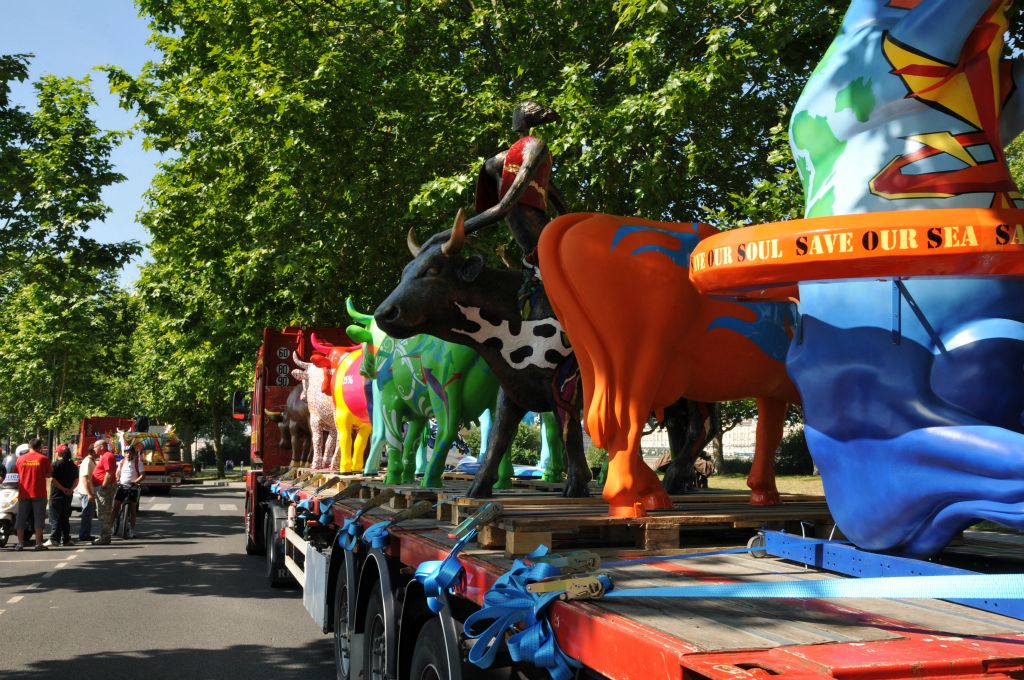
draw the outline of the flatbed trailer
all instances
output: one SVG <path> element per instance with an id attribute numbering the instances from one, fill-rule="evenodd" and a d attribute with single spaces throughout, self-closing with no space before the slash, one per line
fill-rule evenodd
<path id="1" fill-rule="evenodd" d="M 576 676 L 631 679 L 878 678 L 1024 678 L 1024 621 L 942 600 L 842 599 L 681 599 L 657 597 L 555 601 L 548 616 L 559 649 L 582 665 Z M 424 587 L 413 575 L 423 564 L 448 557 L 454 545 L 452 520 L 468 516 L 464 499 L 462 516 L 450 512 L 460 501 L 454 493 L 429 516 L 408 520 L 389 528 L 387 546 L 374 548 L 360 542 L 354 552 L 339 545 L 339 526 L 353 535 L 429 499 L 424 491 L 405 487 L 383 505 L 379 483 L 342 477 L 308 482 L 280 481 L 257 470 L 246 475 L 248 552 L 266 551 L 267 577 L 273 586 L 296 580 L 302 587 L 304 604 L 324 633 L 333 633 L 338 678 L 474 678 L 480 671 L 465 660 L 473 640 L 465 637 L 461 622 L 485 604 L 484 596 L 514 564 L 511 553 L 528 549 L 504 543 L 505 550 L 469 546 L 456 555 L 462 572 L 446 595 L 440 615 L 430 609 Z M 696 558 L 603 567 L 617 590 L 696 584 L 798 582 L 846 578 L 836 574 L 778 558 L 757 559 L 747 554 L 704 554 L 745 545 L 739 515 L 707 513 L 722 532 L 685 533 L 684 548 L 591 547 L 604 563 L 648 557 L 700 553 Z M 519 495 L 519 509 L 487 524 L 496 532 L 528 516 L 531 498 Z M 548 672 L 521 660 L 513 665 L 522 677 L 548 677 Z M 564 499 L 551 504 L 559 514 L 571 509 L 580 518 L 594 516 Z M 499 667 L 513 664 L 504 651 L 495 662 Z M 345 526 L 355 518 L 358 531 Z M 304 511 L 313 522 L 302 525 Z M 558 550 L 559 532 L 551 531 Z M 642 544 L 645 532 L 633 536 Z M 706 502 L 730 502 L 724 497 Z"/>

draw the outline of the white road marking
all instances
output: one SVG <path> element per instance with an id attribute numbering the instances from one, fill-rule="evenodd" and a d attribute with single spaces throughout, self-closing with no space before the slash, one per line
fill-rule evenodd
<path id="1" fill-rule="evenodd" d="M 187 504 L 185 510 L 188 511 L 200 511 L 204 509 L 204 505 L 200 503 L 191 503 Z"/>
<path id="2" fill-rule="evenodd" d="M 67 562 L 66 561 L 60 563 L 55 566 L 55 569 L 59 569 L 63 568 L 67 566 Z"/>
<path id="3" fill-rule="evenodd" d="M 225 511 L 238 512 L 237 504 L 227 504 L 221 503 L 219 507 L 221 511 Z"/>
<path id="4" fill-rule="evenodd" d="M 11 597 L 7 602 L 7 604 L 15 604 L 23 599 L 23 595 L 18 595 Z"/>
<path id="5" fill-rule="evenodd" d="M 71 555 L 67 557 L 67 561 L 71 561 L 77 558 L 78 554 L 82 551 L 77 551 L 76 553 Z"/>
<path id="6" fill-rule="evenodd" d="M 48 573 L 43 574 L 41 578 L 46 579 L 51 577 L 57 572 L 53 571 L 46 572 Z"/>
<path id="7" fill-rule="evenodd" d="M 157 511 L 165 511 L 170 510 L 172 504 L 168 503 L 162 503 L 160 504 L 155 504 L 151 506 L 148 510 Z"/>
<path id="8" fill-rule="evenodd" d="M 0 609 L 0 615 L 1 615 L 7 610 Z"/>
<path id="9" fill-rule="evenodd" d="M 52 559 L 26 559 L 4 560 L 0 560 L 0 564 L 9 563 L 17 563 L 42 562 L 59 562 L 63 560 L 63 558 L 54 558 Z"/>
<path id="10" fill-rule="evenodd" d="M 29 585 L 23 590 L 27 591 L 31 591 L 37 589 L 40 585 L 41 587 L 41 583 L 37 582 Z"/>

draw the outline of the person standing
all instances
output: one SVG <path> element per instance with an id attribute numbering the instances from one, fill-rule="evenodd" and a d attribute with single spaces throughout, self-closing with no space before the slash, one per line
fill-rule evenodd
<path id="1" fill-rule="evenodd" d="M 130 525 L 127 538 L 135 538 L 135 530 L 141 481 L 145 478 L 144 464 L 142 458 L 144 448 L 142 442 L 135 442 L 118 464 L 116 471 L 117 482 L 118 486 L 114 504 L 113 517 L 119 516 L 123 503 L 128 503 L 130 511 Z"/>
<path id="2" fill-rule="evenodd" d="M 78 541 L 91 541 L 95 538 L 91 534 L 91 528 L 93 516 L 96 510 L 96 499 L 93 478 L 93 474 L 97 465 L 97 461 L 104 447 L 101 442 L 95 442 L 93 446 L 85 452 L 80 465 L 78 484 L 75 490 L 76 496 L 81 498 L 81 514 L 80 527 Z"/>
<path id="3" fill-rule="evenodd" d="M 78 473 L 78 468 L 71 460 L 71 450 L 66 444 L 60 444 L 56 449 L 57 461 L 53 466 L 50 490 L 50 508 L 51 536 L 45 545 L 50 547 L 61 545 L 70 546 L 75 544 L 70 535 L 70 518 L 72 507 L 72 496 Z"/>
<path id="4" fill-rule="evenodd" d="M 15 467 L 19 477 L 18 485 L 19 499 L 16 526 L 18 542 L 14 549 L 19 551 L 24 549 L 25 541 L 25 533 L 30 515 L 32 516 L 35 541 L 35 550 L 46 550 L 47 548 L 43 543 L 43 533 L 46 505 L 46 481 L 52 471 L 52 466 L 49 458 L 40 452 L 43 443 L 41 439 L 35 438 L 28 443 L 29 450 L 18 458 Z"/>
<path id="5" fill-rule="evenodd" d="M 96 444 L 99 450 L 99 458 L 93 473 L 92 479 L 95 490 L 99 519 L 101 526 L 100 536 L 93 541 L 93 545 L 109 545 L 111 541 L 113 517 L 113 504 L 117 487 L 115 471 L 117 463 L 114 453 L 109 450 L 105 440 L 98 440 Z"/>

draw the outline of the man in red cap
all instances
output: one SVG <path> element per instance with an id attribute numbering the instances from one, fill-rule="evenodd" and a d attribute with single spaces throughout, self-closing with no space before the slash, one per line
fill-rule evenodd
<path id="1" fill-rule="evenodd" d="M 70 519 L 72 507 L 72 495 L 78 476 L 78 468 L 71 459 L 70 448 L 65 444 L 59 444 L 56 449 L 57 462 L 54 464 L 50 489 L 50 517 L 52 533 L 46 545 L 51 546 L 63 545 L 68 546 L 74 545 L 70 532 Z"/>

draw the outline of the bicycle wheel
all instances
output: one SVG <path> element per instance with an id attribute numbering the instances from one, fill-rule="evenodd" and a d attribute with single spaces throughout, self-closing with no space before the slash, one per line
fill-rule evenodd
<path id="1" fill-rule="evenodd" d="M 114 514 L 112 527 L 111 534 L 115 536 L 119 534 L 122 522 L 123 506 L 121 510 Z"/>
<path id="2" fill-rule="evenodd" d="M 130 499 L 124 502 L 122 506 L 120 521 L 120 534 L 123 539 L 128 539 L 130 534 L 130 514 L 131 504 Z"/>

